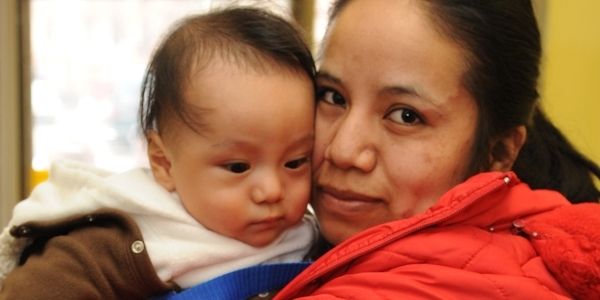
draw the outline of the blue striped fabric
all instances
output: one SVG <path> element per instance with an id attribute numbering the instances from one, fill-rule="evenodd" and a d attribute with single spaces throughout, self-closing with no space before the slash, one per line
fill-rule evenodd
<path id="1" fill-rule="evenodd" d="M 179 292 L 171 292 L 151 299 L 156 300 L 177 300 L 194 299 L 235 300 L 248 299 L 248 298 L 262 293 L 279 290 L 287 283 L 307 267 L 310 265 L 310 262 L 300 262 L 296 263 L 267 264 L 254 266 L 234 271 L 215 278 Z"/>

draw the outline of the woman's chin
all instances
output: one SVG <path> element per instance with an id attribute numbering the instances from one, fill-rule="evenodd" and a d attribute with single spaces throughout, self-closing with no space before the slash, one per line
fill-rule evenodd
<path id="1" fill-rule="evenodd" d="M 369 225 L 364 225 L 364 223 L 358 220 L 353 220 L 339 217 L 339 215 L 332 214 L 315 208 L 315 212 L 316 216 L 319 221 L 320 231 L 324 238 L 333 245 L 337 245 L 355 234 L 371 226 Z"/>

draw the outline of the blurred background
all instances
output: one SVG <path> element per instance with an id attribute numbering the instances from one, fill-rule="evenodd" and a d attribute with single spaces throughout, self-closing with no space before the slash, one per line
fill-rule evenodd
<path id="1" fill-rule="evenodd" d="M 115 172 L 146 164 L 144 144 L 137 127 L 137 108 L 142 77 L 153 49 L 174 21 L 184 16 L 235 3 L 257 5 L 297 21 L 305 30 L 306 36 L 315 52 L 324 33 L 330 0 L 120 0 L 0 0 L 0 224 L 8 223 L 13 205 L 27 196 L 35 185 L 47 177 L 47 170 L 53 160 L 64 158 L 84 161 Z M 543 106 L 550 116 L 575 145 L 595 161 L 600 162 L 600 30 L 600 1 L 578 0 L 535 0 L 535 5 L 543 35 L 545 50 L 540 88 Z"/>

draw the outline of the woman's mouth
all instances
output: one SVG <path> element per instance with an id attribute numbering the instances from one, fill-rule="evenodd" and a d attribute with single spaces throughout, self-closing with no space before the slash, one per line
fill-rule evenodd
<path id="1" fill-rule="evenodd" d="M 374 206 L 378 206 L 383 203 L 382 199 L 358 192 L 348 190 L 344 190 L 326 186 L 319 186 L 317 189 L 316 201 L 319 201 L 318 206 L 337 214 L 350 214 L 363 213 L 374 208 Z"/>

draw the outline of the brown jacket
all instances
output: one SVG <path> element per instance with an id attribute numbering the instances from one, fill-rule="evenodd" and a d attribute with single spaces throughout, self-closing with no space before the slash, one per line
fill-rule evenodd
<path id="1" fill-rule="evenodd" d="M 11 299 L 143 299 L 169 291 L 176 287 L 162 282 L 156 274 L 144 245 L 141 233 L 137 225 L 129 216 L 116 210 L 108 209 L 100 209 L 91 214 L 73 216 L 54 222 L 30 222 L 11 229 L 11 234 L 16 237 L 27 237 L 34 238 L 34 242 L 26 248 L 22 255 L 20 264 L 7 277 L 0 292 L 0 300 Z"/>

